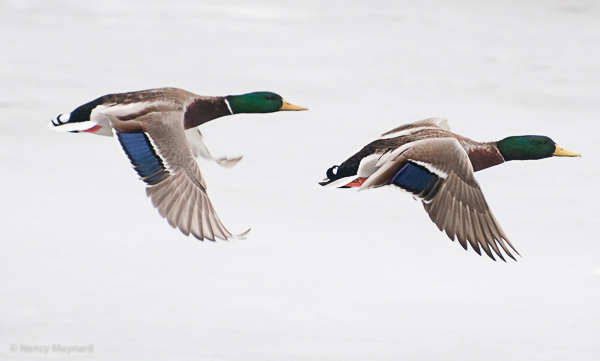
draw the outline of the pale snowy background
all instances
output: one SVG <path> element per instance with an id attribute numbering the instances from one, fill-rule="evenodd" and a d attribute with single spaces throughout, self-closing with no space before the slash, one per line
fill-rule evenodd
<path id="1" fill-rule="evenodd" d="M 275 0 L 231 1 L 56 1 L 0 0 L 0 159 L 3 167 L 0 195 L 0 360 L 64 358 L 59 352 L 45 355 L 10 352 L 10 345 L 93 345 L 93 352 L 77 359 L 128 360 L 600 360 L 600 249 L 599 224 L 600 6 L 597 1 L 309 1 Z M 277 92 L 293 103 L 309 107 L 309 112 L 226 117 L 202 127 L 214 155 L 245 155 L 232 170 L 200 162 L 215 208 L 232 233 L 253 227 L 246 241 L 203 243 L 170 228 L 145 197 L 144 188 L 112 139 L 84 134 L 56 133 L 45 128 L 50 119 L 104 94 L 167 86 L 179 87 L 202 95 L 223 95 L 265 90 Z M 584 157 L 508 163 L 476 174 L 492 209 L 523 258 L 508 263 L 491 261 L 448 240 L 429 220 L 421 205 L 394 188 L 363 192 L 324 189 L 317 184 L 331 165 L 338 164 L 355 149 L 397 125 L 434 116 L 448 117 L 453 131 L 484 142 L 518 134 L 543 134 Z"/>

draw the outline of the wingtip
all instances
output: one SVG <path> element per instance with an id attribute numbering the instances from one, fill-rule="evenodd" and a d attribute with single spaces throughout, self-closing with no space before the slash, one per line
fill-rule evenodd
<path id="1" fill-rule="evenodd" d="M 235 165 L 243 158 L 243 156 L 239 156 L 239 157 L 232 158 L 228 158 L 224 157 L 224 158 L 215 159 L 216 162 L 221 166 L 227 168 L 233 167 Z"/>
<path id="2" fill-rule="evenodd" d="M 240 234 L 234 235 L 229 233 L 229 235 L 225 238 L 219 237 L 215 237 L 222 241 L 234 242 L 235 241 L 242 240 L 246 239 L 246 237 L 251 230 L 250 227 L 249 229 L 245 231 Z"/>
<path id="3" fill-rule="evenodd" d="M 493 256 L 492 254 L 485 252 L 485 256 L 486 254 L 492 261 L 497 262 L 497 261 Z M 483 256 L 483 254 L 478 254 L 481 256 Z"/>
<path id="4" fill-rule="evenodd" d="M 249 229 L 242 233 L 238 235 L 232 235 L 232 237 L 231 238 L 235 240 L 241 240 L 246 239 L 246 237 L 251 230 L 251 228 L 249 228 Z"/>

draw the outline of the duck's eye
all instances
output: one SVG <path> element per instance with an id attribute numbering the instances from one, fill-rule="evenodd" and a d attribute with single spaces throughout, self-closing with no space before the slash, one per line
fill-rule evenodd
<path id="1" fill-rule="evenodd" d="M 275 98 L 275 96 L 271 95 L 269 95 L 264 99 L 269 100 L 274 100 Z"/>

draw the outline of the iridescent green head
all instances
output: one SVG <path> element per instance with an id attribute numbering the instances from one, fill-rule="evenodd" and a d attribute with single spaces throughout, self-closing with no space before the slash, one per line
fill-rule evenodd
<path id="1" fill-rule="evenodd" d="M 309 110 L 306 108 L 290 104 L 277 94 L 270 92 L 255 92 L 241 95 L 227 96 L 226 99 L 233 114 L 246 113 L 270 113 L 280 111 L 290 111 Z"/>
<path id="2" fill-rule="evenodd" d="M 579 157 L 579 154 L 562 149 L 553 140 L 545 136 L 525 135 L 527 136 L 516 136 L 508 137 L 496 143 L 498 148 L 498 149 L 506 161 L 513 160 L 533 160 L 546 158 L 556 156 Z"/>

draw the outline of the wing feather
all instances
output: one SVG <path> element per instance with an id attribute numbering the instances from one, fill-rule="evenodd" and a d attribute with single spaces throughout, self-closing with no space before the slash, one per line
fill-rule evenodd
<path id="1" fill-rule="evenodd" d="M 487 239 L 491 239 L 489 233 L 486 233 L 486 227 L 484 223 L 484 215 L 480 213 L 474 213 L 478 231 L 478 237 L 479 243 L 486 254 L 493 260 L 496 260 L 491 252 L 489 246 L 487 242 L 481 240 Z"/>
<path id="2" fill-rule="evenodd" d="M 201 210 L 198 205 L 198 202 L 200 202 L 200 195 L 196 192 L 198 197 L 195 197 L 195 203 L 191 205 L 191 218 L 190 231 L 197 239 L 202 240 L 206 238 L 203 233 L 202 223 L 202 219 Z"/>
<path id="3" fill-rule="evenodd" d="M 202 202 L 201 208 L 202 220 L 202 227 L 204 231 L 205 238 L 209 239 L 211 241 L 215 241 L 213 232 L 208 215 L 210 211 L 207 205 L 207 202 Z M 200 205 L 198 205 L 199 210 L 200 209 Z"/>
<path id="4" fill-rule="evenodd" d="M 481 255 L 481 251 L 479 245 L 479 240 L 484 241 L 478 237 L 477 230 L 477 225 L 474 220 L 475 213 L 468 209 L 464 214 L 466 214 L 466 225 L 465 227 L 467 235 L 467 239 L 471 245 L 475 252 Z"/>
<path id="5" fill-rule="evenodd" d="M 191 191 L 191 194 L 182 201 L 181 211 L 176 219 L 177 219 L 177 228 L 179 228 L 181 232 L 188 236 L 190 235 L 191 224 L 192 214 L 192 208 L 190 204 L 194 204 L 196 200 L 195 192 Z"/>
<path id="6" fill-rule="evenodd" d="M 177 205 L 171 209 L 172 214 L 167 215 L 167 220 L 171 219 L 175 225 L 171 225 L 175 228 L 178 228 L 178 226 L 181 222 L 180 221 L 182 218 L 184 210 L 189 207 L 189 200 L 191 197 L 192 190 L 192 186 L 190 183 L 186 183 L 184 187 L 181 192 L 181 197 L 180 197 Z M 179 228 L 184 234 L 189 235 L 189 228 L 185 229 Z"/>

